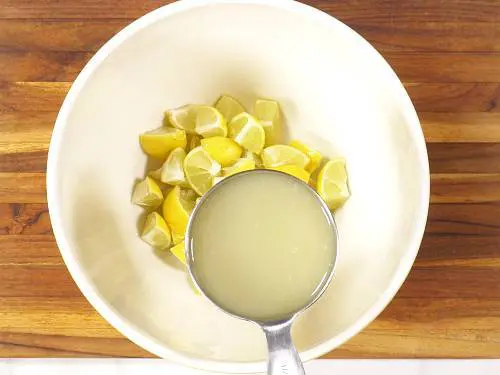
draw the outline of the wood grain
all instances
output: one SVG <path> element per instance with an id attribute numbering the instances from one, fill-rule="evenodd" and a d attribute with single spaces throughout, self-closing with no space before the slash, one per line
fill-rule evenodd
<path id="1" fill-rule="evenodd" d="M 500 352 L 500 86 L 500 2 L 492 0 L 403 1 L 395 0 L 361 0 L 345 1 L 305 0 L 309 4 L 328 12 L 358 31 L 380 51 L 401 78 L 418 112 L 427 142 L 431 172 L 431 202 L 427 227 L 420 251 L 410 275 L 396 297 L 380 316 L 361 333 L 325 357 L 399 358 L 420 357 L 487 358 L 498 357 Z M 45 176 L 47 152 L 53 125 L 62 102 L 75 77 L 94 52 L 115 33 L 134 19 L 170 1 L 116 0 L 0 0 L 0 357 L 147 357 L 152 356 L 134 345 L 105 322 L 83 297 L 68 273 L 53 237 L 46 201 Z"/>
<path id="2" fill-rule="evenodd" d="M 470 53 L 452 52 L 444 54 L 437 52 L 388 52 L 383 55 L 400 78 L 407 83 L 422 82 L 463 83 L 496 83 L 500 74 L 500 54 L 492 53 Z M 0 81 L 73 81 L 83 66 L 93 54 L 88 52 L 48 51 L 27 51 L 7 50 L 0 52 Z"/>
<path id="3" fill-rule="evenodd" d="M 442 51 L 465 52 L 500 52 L 500 32 L 496 22 L 469 21 L 459 24 L 450 20 L 437 22 L 433 21 L 415 21 L 401 22 L 400 17 L 392 18 L 382 15 L 376 19 L 368 21 L 354 20 L 348 24 L 365 38 L 371 41 L 376 48 L 383 52 L 433 52 Z M 98 19 L 92 18 L 84 20 L 80 19 L 72 20 L 62 19 L 56 20 L 48 19 L 44 20 L 36 19 L 0 19 L 0 50 L 31 51 L 53 51 L 94 52 L 106 41 L 129 23 L 131 19 Z"/>
<path id="4" fill-rule="evenodd" d="M 424 82 L 422 83 L 406 83 L 405 86 L 416 108 L 420 112 L 444 112 L 453 113 L 472 112 L 476 113 L 491 112 L 500 112 L 500 84 L 496 83 L 452 83 Z"/>

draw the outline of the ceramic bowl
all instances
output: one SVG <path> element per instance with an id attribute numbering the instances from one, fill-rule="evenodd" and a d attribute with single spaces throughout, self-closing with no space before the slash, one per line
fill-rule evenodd
<path id="1" fill-rule="evenodd" d="M 138 238 L 137 223 L 143 211 L 130 203 L 133 184 L 145 174 L 146 158 L 139 147 L 138 134 L 160 126 L 164 110 L 188 103 L 213 103 L 221 93 L 230 93 L 250 109 L 254 100 L 260 97 L 274 98 L 281 103 L 290 135 L 313 145 L 328 156 L 342 155 L 346 158 L 352 197 L 336 215 L 339 232 L 339 256 L 334 280 L 325 295 L 295 323 L 293 335 L 304 361 L 318 357 L 334 349 L 360 331 L 382 311 L 403 283 L 417 254 L 425 226 L 429 200 L 429 173 L 425 142 L 415 110 L 400 81 L 382 57 L 361 37 L 348 27 L 325 13 L 297 2 L 285 0 L 183 0 L 153 11 L 129 25 L 103 46 L 82 70 L 66 98 L 58 116 L 50 146 L 47 176 L 48 200 L 53 229 L 63 257 L 72 276 L 85 296 L 104 318 L 135 343 L 158 356 L 200 369 L 234 373 L 256 372 L 265 370 L 266 349 L 264 337 L 258 327 L 226 315 L 190 289 L 184 272 L 171 257 L 157 254 Z"/>

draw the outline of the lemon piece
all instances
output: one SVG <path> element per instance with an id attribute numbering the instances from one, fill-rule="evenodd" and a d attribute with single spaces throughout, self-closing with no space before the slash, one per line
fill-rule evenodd
<path id="1" fill-rule="evenodd" d="M 283 165 L 275 167 L 269 169 L 274 170 L 286 173 L 295 177 L 305 182 L 305 183 L 309 183 L 310 175 L 306 170 L 295 165 Z"/>
<path id="2" fill-rule="evenodd" d="M 183 264 L 186 265 L 185 246 L 184 240 L 171 248 L 170 250 L 175 257 Z"/>
<path id="3" fill-rule="evenodd" d="M 195 203 L 195 194 L 189 190 L 181 189 L 180 186 L 175 186 L 167 195 L 163 204 L 162 210 L 163 216 L 171 230 L 172 237 L 174 240 L 174 244 L 180 238 L 183 240 L 190 214 L 194 207 Z"/>
<path id="4" fill-rule="evenodd" d="M 171 244 L 171 236 L 170 231 L 164 219 L 156 212 L 151 212 L 147 217 L 142 230 L 141 235 L 142 240 L 158 250 L 163 250 L 169 248 Z"/>
<path id="5" fill-rule="evenodd" d="M 235 99 L 228 95 L 222 95 L 215 104 L 215 108 L 222 114 L 228 123 L 237 115 L 245 111 L 244 107 Z"/>
<path id="6" fill-rule="evenodd" d="M 198 105 L 189 104 L 167 111 L 164 120 L 164 124 L 169 124 L 174 127 L 185 131 L 188 133 L 195 133 L 196 120 L 197 114 L 197 109 Z"/>
<path id="7" fill-rule="evenodd" d="M 242 155 L 242 158 L 253 160 L 255 164 L 255 168 L 262 168 L 263 166 L 262 160 L 260 156 L 253 152 L 246 150 L 245 149 Z"/>
<path id="8" fill-rule="evenodd" d="M 285 145 L 275 145 L 267 147 L 263 150 L 261 155 L 263 163 L 266 168 L 272 168 L 277 167 L 281 165 L 295 165 L 301 168 L 305 169 L 310 162 L 310 158 L 302 152 L 291 146 Z"/>
<path id="9" fill-rule="evenodd" d="M 265 143 L 267 147 L 268 146 L 282 142 L 283 134 L 283 128 L 280 111 L 280 107 L 278 102 L 271 100 L 262 99 L 258 99 L 255 104 L 255 115 L 262 125 L 264 129 L 266 139 Z"/>
<path id="10" fill-rule="evenodd" d="M 257 119 L 246 112 L 243 112 L 233 118 L 229 126 L 229 136 L 244 148 L 249 151 L 259 154 L 261 153 L 265 143 L 265 133 L 263 127 Z"/>
<path id="11" fill-rule="evenodd" d="M 160 181 L 161 179 L 161 166 L 160 168 L 148 172 L 148 176 L 152 178 L 157 181 Z"/>
<path id="12" fill-rule="evenodd" d="M 201 196 L 209 190 L 213 184 L 213 178 L 219 174 L 221 170 L 221 165 L 216 161 L 200 146 L 199 146 L 189 152 L 184 161 L 184 171 L 188 182 L 192 189 Z"/>
<path id="13" fill-rule="evenodd" d="M 178 147 L 185 148 L 186 144 L 186 132 L 182 130 L 168 127 L 161 127 L 154 130 L 144 133 L 140 135 L 140 143 L 142 148 L 145 153 L 155 158 L 162 159 L 166 158 L 171 150 Z"/>
<path id="14" fill-rule="evenodd" d="M 242 149 L 241 146 L 231 139 L 224 137 L 217 136 L 217 137 L 206 138 L 201 140 L 201 146 L 210 156 L 224 167 L 232 164 L 236 162 L 240 157 L 242 153 Z"/>
<path id="15" fill-rule="evenodd" d="M 223 177 L 227 177 L 235 174 L 238 173 L 255 169 L 255 162 L 251 159 L 246 158 L 242 158 L 238 160 L 232 165 L 223 169 L 222 171 Z"/>
<path id="16" fill-rule="evenodd" d="M 187 142 L 186 151 L 188 152 L 197 147 L 201 145 L 201 141 L 200 143 L 201 138 L 199 135 L 195 134 L 189 134 L 187 137 Z"/>
<path id="17" fill-rule="evenodd" d="M 176 148 L 171 152 L 162 166 L 160 172 L 160 181 L 167 184 L 172 185 L 181 185 L 186 186 L 187 184 L 184 172 L 183 165 L 186 155 L 186 153 L 183 148 Z"/>
<path id="18" fill-rule="evenodd" d="M 174 245 L 177 245 L 184 241 L 185 233 L 180 233 L 172 232 L 172 241 Z"/>
<path id="19" fill-rule="evenodd" d="M 321 170 L 318 176 L 317 183 L 317 191 L 318 193 L 332 210 L 339 209 L 350 196 L 347 181 L 347 174 L 345 164 L 345 159 L 341 158 L 336 158 L 327 162 Z"/>
<path id="20" fill-rule="evenodd" d="M 291 146 L 302 152 L 307 155 L 310 159 L 310 163 L 306 166 L 306 170 L 310 173 L 313 173 L 320 165 L 322 161 L 323 157 L 318 151 L 313 149 L 309 147 L 303 143 L 297 140 L 293 140 L 290 142 L 290 146 Z"/>
<path id="21" fill-rule="evenodd" d="M 160 206 L 163 200 L 163 195 L 161 190 L 157 183 L 149 176 L 143 180 L 136 184 L 132 196 L 132 201 L 133 203 L 144 207 L 153 208 Z"/>
<path id="22" fill-rule="evenodd" d="M 220 112 L 216 108 L 209 106 L 196 106 L 196 125 L 195 127 L 196 133 L 200 135 L 205 138 L 211 137 L 218 136 L 226 137 L 228 132 L 227 127 L 226 121 Z"/>

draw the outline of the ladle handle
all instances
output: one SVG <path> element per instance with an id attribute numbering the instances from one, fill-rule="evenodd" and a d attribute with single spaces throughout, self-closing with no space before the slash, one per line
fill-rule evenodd
<path id="1" fill-rule="evenodd" d="M 291 336 L 291 329 L 292 321 L 291 320 L 282 324 L 262 327 L 266 336 L 269 354 L 267 375 L 306 375 L 300 358 L 293 344 Z"/>

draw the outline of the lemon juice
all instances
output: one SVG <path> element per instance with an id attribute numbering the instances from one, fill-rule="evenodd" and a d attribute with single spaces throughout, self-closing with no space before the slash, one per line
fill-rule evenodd
<path id="1" fill-rule="evenodd" d="M 235 315 L 257 321 L 268 321 L 284 319 L 307 305 L 318 290 L 325 282 L 336 255 L 336 235 L 330 217 L 318 196 L 305 184 L 287 174 L 263 170 L 244 173 L 228 178 L 211 191 L 196 210 L 191 222 L 188 235 L 191 255 L 191 270 L 198 284 L 210 299 L 225 310 Z"/>

